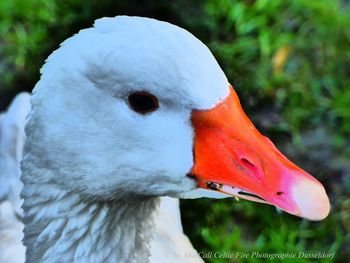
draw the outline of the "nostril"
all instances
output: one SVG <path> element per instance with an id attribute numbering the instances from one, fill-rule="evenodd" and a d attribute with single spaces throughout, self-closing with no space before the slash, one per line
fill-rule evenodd
<path id="1" fill-rule="evenodd" d="M 278 195 L 281 195 L 285 192 L 279 191 L 275 193 Z"/>
<path id="2" fill-rule="evenodd" d="M 254 169 L 255 167 L 254 163 L 253 163 L 249 160 L 245 158 L 241 158 L 241 163 L 242 161 L 243 165 L 247 167 L 247 168 Z"/>

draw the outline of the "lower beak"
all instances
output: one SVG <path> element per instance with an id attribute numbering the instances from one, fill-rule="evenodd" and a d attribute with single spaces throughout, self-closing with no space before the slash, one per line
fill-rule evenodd
<path id="1" fill-rule="evenodd" d="M 202 111 L 197 110 L 193 111 L 191 121 L 195 130 L 194 147 L 194 160 L 195 164 L 191 172 L 197 179 L 201 188 L 217 191 L 248 200 L 274 205 L 291 214 L 312 220 L 322 220 L 328 215 L 330 208 L 330 203 L 324 188 L 320 182 L 287 159 L 274 145 L 268 138 L 261 135 L 248 118 L 241 107 L 238 97 L 231 87 L 230 95 L 222 102 L 210 110 Z"/>

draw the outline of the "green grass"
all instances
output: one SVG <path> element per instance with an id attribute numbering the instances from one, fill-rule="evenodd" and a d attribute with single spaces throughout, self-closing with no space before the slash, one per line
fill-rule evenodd
<path id="1" fill-rule="evenodd" d="M 346 239 L 349 240 L 349 236 L 345 237 L 342 229 L 338 226 L 340 219 L 337 215 L 332 215 L 327 219 L 321 222 L 312 222 L 294 217 L 282 212 L 277 211 L 274 207 L 242 201 L 238 202 L 232 199 L 213 201 L 215 200 L 182 201 L 183 210 L 187 212 L 183 214 L 185 230 L 192 231 L 192 242 L 199 245 L 200 251 L 209 251 L 230 252 L 235 254 L 240 252 L 249 254 L 249 258 L 242 258 L 235 256 L 231 262 L 260 262 L 252 253 L 287 253 L 296 255 L 298 262 L 313 262 L 314 260 L 303 258 L 299 258 L 299 254 L 303 253 L 307 254 L 320 252 L 331 253 L 335 253 L 333 259 L 340 256 L 340 249 L 344 249 L 344 243 Z M 315 262 L 333 262 L 330 258 L 317 260 Z M 227 262 L 220 259 L 215 259 L 211 258 L 208 262 Z M 295 259 L 291 259 L 285 258 L 282 262 L 295 262 Z"/>

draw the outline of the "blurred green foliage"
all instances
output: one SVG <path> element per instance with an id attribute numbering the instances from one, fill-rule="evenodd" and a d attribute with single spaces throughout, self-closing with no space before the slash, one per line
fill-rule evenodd
<path id="1" fill-rule="evenodd" d="M 350 180 L 347 175 L 350 170 L 350 149 L 349 145 L 350 123 L 350 10 L 348 2 L 337 0 L 287 0 L 247 0 L 243 1 L 229 0 L 179 0 L 171 1 L 73 0 L 1 0 L 0 7 L 0 103 L 9 103 L 1 100 L 6 95 L 23 89 L 30 90 L 39 77 L 39 69 L 50 52 L 58 47 L 59 43 L 82 28 L 91 26 L 95 18 L 123 14 L 148 16 L 172 22 L 186 28 L 208 45 L 216 57 L 240 96 L 244 107 L 260 129 L 288 151 L 292 148 L 291 155 L 302 167 L 306 167 L 324 183 L 330 195 L 333 208 L 330 216 L 324 221 L 315 223 L 293 217 L 277 211 L 272 207 L 243 201 L 225 200 L 192 200 L 182 202 L 184 227 L 198 251 L 287 252 L 336 252 L 333 260 L 298 259 L 298 262 L 346 262 L 350 255 Z M 232 258 L 232 262 L 260 262 L 256 259 Z M 229 259 L 205 259 L 210 262 L 229 262 Z M 315 146 L 310 146 L 310 135 L 317 141 Z M 292 140 L 292 145 L 284 143 Z"/>
<path id="2" fill-rule="evenodd" d="M 49 48 L 49 41 L 47 41 L 48 33 L 48 24 L 55 22 L 54 10 L 56 5 L 54 2 L 42 0 L 30 1 L 20 0 L 6 1 L 0 1 L 0 30 L 1 40 L 0 45 L 1 65 L 0 69 L 1 79 L 1 87 L 6 88 L 10 87 L 14 81 L 14 77 L 26 70 L 28 66 L 32 66 L 32 57 L 39 56 Z M 13 74 L 15 72 L 18 74 Z"/>

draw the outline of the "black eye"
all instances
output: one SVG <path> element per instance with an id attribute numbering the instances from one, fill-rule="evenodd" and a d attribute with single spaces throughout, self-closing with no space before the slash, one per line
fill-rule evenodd
<path id="1" fill-rule="evenodd" d="M 144 114 L 155 111 L 159 107 L 159 103 L 157 98 L 153 95 L 149 93 L 143 91 L 141 92 L 134 92 L 128 95 L 128 102 L 131 109 L 141 114 Z"/>

